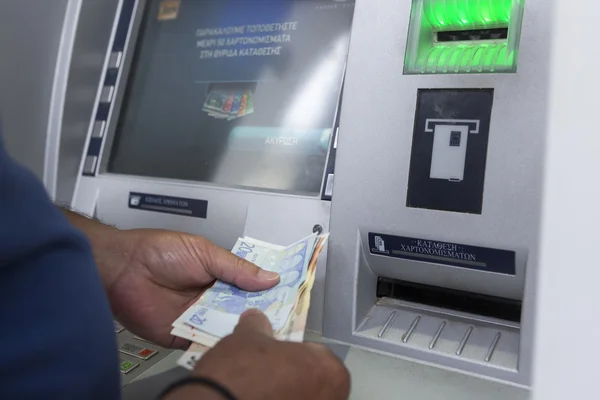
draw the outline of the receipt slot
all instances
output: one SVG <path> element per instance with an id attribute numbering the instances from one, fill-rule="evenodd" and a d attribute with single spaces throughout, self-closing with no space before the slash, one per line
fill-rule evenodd
<path id="1" fill-rule="evenodd" d="M 430 175 L 430 179 L 442 179 L 450 181 L 459 182 L 463 181 L 467 149 L 467 145 L 469 134 L 475 134 L 479 133 L 480 120 L 452 120 L 428 119 L 426 122 L 425 133 L 433 132 L 434 137 Z"/>

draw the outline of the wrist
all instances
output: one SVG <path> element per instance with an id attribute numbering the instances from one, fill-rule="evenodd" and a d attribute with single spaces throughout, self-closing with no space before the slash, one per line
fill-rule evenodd
<path id="1" fill-rule="evenodd" d="M 186 400 L 190 399 L 213 400 L 224 400 L 222 396 L 213 390 L 211 388 L 199 385 L 188 384 L 177 388 L 172 391 L 160 400 Z"/>
<path id="2" fill-rule="evenodd" d="M 93 255 L 100 273 L 105 290 L 110 293 L 111 289 L 118 280 L 122 273 L 129 263 L 132 251 L 132 246 L 126 231 L 122 231 L 116 228 L 110 227 L 105 227 L 109 229 L 102 229 L 89 237 Z"/>
<path id="3" fill-rule="evenodd" d="M 67 210 L 62 210 L 73 226 L 81 231 L 89 241 L 95 261 L 105 289 L 108 293 L 127 265 L 131 254 L 132 247 L 126 231 L 122 231 L 117 228 Z"/>

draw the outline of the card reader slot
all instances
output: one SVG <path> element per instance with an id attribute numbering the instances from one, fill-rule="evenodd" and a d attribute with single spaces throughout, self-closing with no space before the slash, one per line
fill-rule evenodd
<path id="1" fill-rule="evenodd" d="M 508 28 L 491 28 L 486 29 L 457 30 L 453 31 L 439 31 L 435 33 L 435 41 L 444 43 L 453 42 L 500 40 L 506 40 L 508 36 Z"/>
<path id="2" fill-rule="evenodd" d="M 387 297 L 437 307 L 516 322 L 520 322 L 522 302 L 521 301 L 446 288 L 380 277 L 377 283 L 377 298 Z"/>

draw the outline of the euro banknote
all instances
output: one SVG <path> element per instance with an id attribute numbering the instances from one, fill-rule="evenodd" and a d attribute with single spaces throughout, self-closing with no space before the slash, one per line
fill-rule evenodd
<path id="1" fill-rule="evenodd" d="M 217 290 L 213 293 L 206 292 L 198 301 L 178 318 L 173 324 L 172 334 L 194 342 L 190 348 L 180 359 L 178 364 L 191 370 L 205 351 L 216 344 L 223 337 L 232 332 L 242 312 L 251 308 L 261 309 L 268 317 L 274 327 L 274 335 L 277 339 L 299 342 L 303 340 L 310 303 L 310 293 L 314 282 L 317 262 L 319 256 L 328 238 L 328 234 L 318 236 L 312 235 L 287 247 L 279 246 L 249 238 L 240 238 L 232 251 L 239 256 L 253 262 L 262 268 L 280 273 L 281 277 L 280 283 L 272 289 L 254 293 L 239 291 L 236 287 L 230 291 L 224 290 L 222 281 L 215 284 Z M 245 298 L 229 300 L 237 295 Z M 222 304 L 232 302 L 234 307 Z M 216 307 L 210 302 L 215 300 Z"/>

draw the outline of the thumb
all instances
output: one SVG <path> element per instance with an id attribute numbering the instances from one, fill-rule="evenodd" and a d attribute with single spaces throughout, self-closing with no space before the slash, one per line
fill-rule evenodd
<path id="1" fill-rule="evenodd" d="M 278 273 L 264 270 L 249 262 L 214 244 L 206 240 L 206 247 L 207 261 L 205 267 L 210 275 L 217 279 L 234 285 L 244 290 L 253 291 L 258 291 L 268 289 L 276 285 L 281 280 Z"/>
<path id="2" fill-rule="evenodd" d="M 237 334 L 259 333 L 271 337 L 273 336 L 273 331 L 272 326 L 266 315 L 259 310 L 255 309 L 250 309 L 243 313 L 240 317 L 238 324 L 233 332 Z"/>

